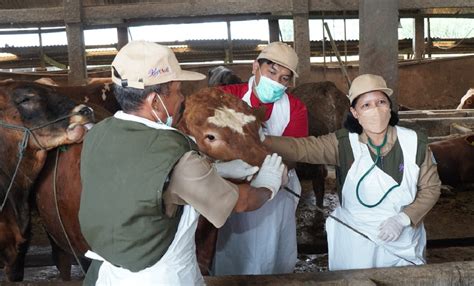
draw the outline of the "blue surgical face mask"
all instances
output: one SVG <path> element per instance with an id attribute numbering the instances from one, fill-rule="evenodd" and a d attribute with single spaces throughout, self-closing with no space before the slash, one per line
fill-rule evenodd
<path id="1" fill-rule="evenodd" d="M 261 74 L 260 71 L 260 79 L 258 84 L 255 88 L 257 95 L 261 102 L 266 103 L 272 103 L 277 101 L 282 98 L 284 94 L 287 87 Z"/>
<path id="2" fill-rule="evenodd" d="M 163 123 L 161 119 L 158 116 L 155 111 L 155 110 L 152 109 L 152 111 L 156 118 L 158 123 L 164 124 L 170 127 L 172 126 L 173 118 L 174 117 L 170 116 L 166 107 L 159 94 L 157 94 L 157 96 L 163 107 L 167 115 L 166 123 Z"/>

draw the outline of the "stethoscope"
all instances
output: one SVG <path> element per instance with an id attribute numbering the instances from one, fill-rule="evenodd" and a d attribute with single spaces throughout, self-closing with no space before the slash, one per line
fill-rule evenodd
<path id="1" fill-rule="evenodd" d="M 368 142 L 370 146 L 376 150 L 376 158 L 374 163 L 364 174 L 358 182 L 356 188 L 356 195 L 359 202 L 359 203 L 368 208 L 372 208 L 377 206 L 387 197 L 389 193 L 395 189 L 395 188 L 400 187 L 400 184 L 397 184 L 389 188 L 388 190 L 377 203 L 373 204 L 367 204 L 360 199 L 359 191 L 360 185 L 361 183 L 364 179 L 376 166 L 381 156 L 380 157 L 382 147 L 386 144 L 387 140 L 387 133 L 386 131 L 382 144 L 378 145 L 373 144 L 370 138 L 368 138 Z"/>

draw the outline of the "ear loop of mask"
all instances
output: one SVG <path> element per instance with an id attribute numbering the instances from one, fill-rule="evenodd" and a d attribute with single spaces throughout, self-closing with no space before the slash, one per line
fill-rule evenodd
<path id="1" fill-rule="evenodd" d="M 157 94 L 157 96 L 163 107 L 166 113 L 168 119 L 170 116 L 166 107 L 159 94 Z M 153 114 L 156 116 L 160 123 L 165 124 L 162 121 L 157 115 L 154 109 L 152 109 Z"/>
<path id="2" fill-rule="evenodd" d="M 359 189 L 360 185 L 363 180 L 373 169 L 376 165 L 380 158 L 381 151 L 382 147 L 386 144 L 387 140 L 387 133 L 386 131 L 384 138 L 384 139 L 381 145 L 375 145 L 371 142 L 370 138 L 368 138 L 368 142 L 370 146 L 376 149 L 376 158 L 374 164 L 370 167 L 368 171 L 364 173 L 364 174 L 358 182 L 357 184 L 356 191 L 356 195 L 359 202 L 359 203 L 368 208 L 372 208 L 378 206 L 388 195 L 388 194 L 396 188 L 400 186 L 400 184 L 397 184 L 391 187 L 382 197 L 377 203 L 371 205 L 369 204 L 364 203 L 360 197 L 359 193 Z"/>

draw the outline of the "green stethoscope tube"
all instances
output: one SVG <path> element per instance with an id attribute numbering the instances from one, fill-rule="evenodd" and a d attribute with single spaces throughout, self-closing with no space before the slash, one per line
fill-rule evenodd
<path id="1" fill-rule="evenodd" d="M 364 173 L 364 174 L 358 182 L 356 188 L 356 195 L 359 202 L 359 203 L 368 208 L 372 208 L 378 206 L 388 195 L 391 191 L 400 186 L 399 184 L 392 186 L 382 197 L 377 203 L 373 204 L 368 204 L 364 203 L 360 197 L 359 193 L 359 189 L 360 185 L 363 180 L 373 169 L 377 164 L 380 157 L 381 149 L 386 143 L 387 141 L 387 133 L 386 133 L 383 140 L 382 144 L 378 146 L 373 144 L 369 137 L 368 142 L 370 146 L 376 149 L 376 158 L 374 164 L 370 167 L 368 171 Z"/>

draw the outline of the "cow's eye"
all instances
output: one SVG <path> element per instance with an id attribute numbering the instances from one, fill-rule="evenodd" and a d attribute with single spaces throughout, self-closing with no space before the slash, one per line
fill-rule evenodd
<path id="1" fill-rule="evenodd" d="M 20 105 L 29 101 L 30 99 L 30 97 L 24 97 L 20 99 L 16 102 L 19 104 Z"/>
<path id="2" fill-rule="evenodd" d="M 210 141 L 214 141 L 215 140 L 215 136 L 210 134 L 209 134 L 205 136 L 207 137 L 206 138 L 210 140 Z"/>

